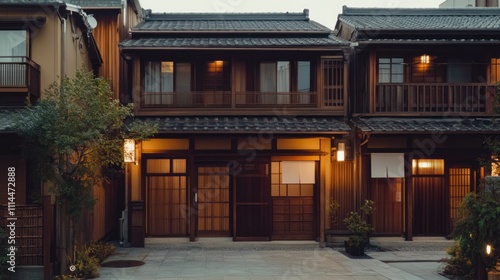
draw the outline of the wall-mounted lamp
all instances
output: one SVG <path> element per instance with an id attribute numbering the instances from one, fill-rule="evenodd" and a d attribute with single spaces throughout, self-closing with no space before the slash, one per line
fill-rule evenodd
<path id="1" fill-rule="evenodd" d="M 127 163 L 131 163 L 135 162 L 135 140 L 133 139 L 124 139 L 124 147 L 123 145 L 124 151 L 124 162 Z"/>
<path id="2" fill-rule="evenodd" d="M 345 143 L 343 142 L 339 142 L 337 146 L 337 161 L 341 162 L 344 161 L 345 161 Z"/>
<path id="3" fill-rule="evenodd" d="M 485 248 L 486 252 L 487 255 L 490 256 L 493 250 L 493 249 L 492 245 L 488 244 L 487 244 Z"/>
<path id="4" fill-rule="evenodd" d="M 430 63 L 430 59 L 429 55 L 425 54 L 423 54 L 422 56 L 421 54 L 420 60 L 422 64 L 428 64 Z"/>

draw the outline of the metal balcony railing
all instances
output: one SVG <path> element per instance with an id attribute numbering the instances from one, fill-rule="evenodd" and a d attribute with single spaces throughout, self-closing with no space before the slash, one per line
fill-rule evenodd
<path id="1" fill-rule="evenodd" d="M 27 92 L 34 96 L 39 97 L 40 93 L 40 66 L 27 57 L 0 57 L 0 91 Z"/>

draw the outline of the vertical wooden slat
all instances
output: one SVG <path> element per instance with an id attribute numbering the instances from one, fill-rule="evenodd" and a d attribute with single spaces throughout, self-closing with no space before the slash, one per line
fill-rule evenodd
<path id="1" fill-rule="evenodd" d="M 470 192 L 471 186 L 470 184 L 471 172 L 470 168 L 450 168 L 449 173 L 449 184 L 450 192 L 449 196 L 450 206 L 450 223 L 451 229 L 453 229 L 457 220 L 459 217 L 459 210 L 460 206 L 463 201 L 464 197 Z"/>
<path id="2" fill-rule="evenodd" d="M 199 215 L 198 220 L 198 228 L 201 234 L 212 235 L 229 236 L 229 210 L 230 206 L 229 195 L 229 167 L 200 167 L 198 170 L 198 211 Z"/>
<path id="3" fill-rule="evenodd" d="M 51 256 L 50 252 L 51 240 L 52 218 L 52 213 L 51 200 L 50 196 L 44 196 L 43 199 L 43 252 L 44 280 L 51 280 L 51 261 L 50 256 Z"/>
<path id="4" fill-rule="evenodd" d="M 337 212 L 337 224 L 332 227 L 335 230 L 347 230 L 347 229 L 342 221 L 351 211 L 354 211 L 356 206 L 354 204 L 356 191 L 354 181 L 352 174 L 354 174 L 354 162 L 350 161 L 346 161 L 344 162 L 336 162 L 332 163 L 332 201 L 337 201 L 340 206 Z"/>
<path id="5" fill-rule="evenodd" d="M 401 234 L 403 230 L 402 220 L 403 221 L 402 197 L 403 179 L 401 178 L 387 178 L 382 179 L 371 179 L 371 199 L 374 201 L 375 205 L 372 222 L 374 229 L 374 233 L 379 234 Z"/>

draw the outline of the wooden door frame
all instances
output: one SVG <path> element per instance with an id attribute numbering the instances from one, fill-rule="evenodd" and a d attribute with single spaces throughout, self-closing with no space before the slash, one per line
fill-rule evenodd
<path id="1" fill-rule="evenodd" d="M 194 237 L 195 239 L 199 237 L 199 233 L 198 224 L 199 221 L 198 202 L 195 198 L 198 191 L 198 180 L 199 176 L 198 169 L 200 167 L 228 167 L 226 162 L 224 165 L 224 161 L 216 162 L 208 162 L 202 161 L 200 162 L 195 162 L 193 166 L 193 172 L 191 190 L 192 195 L 193 193 L 193 203 L 191 209 L 193 212 L 191 216 L 194 218 Z M 229 216 L 228 220 L 229 224 L 229 237 L 234 237 L 233 228 L 233 213 L 232 209 L 234 201 L 233 200 L 233 187 L 232 189 L 233 182 L 233 178 L 229 169 L 228 173 L 229 181 Z"/>

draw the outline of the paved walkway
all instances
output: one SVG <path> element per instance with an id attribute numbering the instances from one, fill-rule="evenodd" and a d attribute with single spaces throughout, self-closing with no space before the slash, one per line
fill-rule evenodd
<path id="1" fill-rule="evenodd" d="M 302 279 L 377 280 L 395 279 L 399 280 L 438 279 L 448 279 L 436 273 L 440 265 L 437 261 L 446 256 L 443 250 L 430 250 L 440 246 L 423 247 L 418 250 L 412 250 L 381 252 L 375 250 L 367 252 L 368 258 L 362 259 L 352 259 L 343 254 L 341 248 L 321 248 L 317 242 L 235 242 L 225 239 L 213 239 L 209 238 L 190 243 L 183 239 L 147 239 L 146 248 L 118 248 L 116 252 L 105 261 L 122 260 L 136 260 L 145 262 L 142 266 L 123 268 L 112 268 L 104 267 L 100 269 L 101 279 L 132 279 L 177 280 L 200 279 L 213 280 L 217 279 L 232 280 Z M 372 244 L 377 246 L 377 241 L 373 240 Z M 388 243 L 394 244 L 397 240 Z M 413 246 L 420 244 L 415 242 Z"/>

